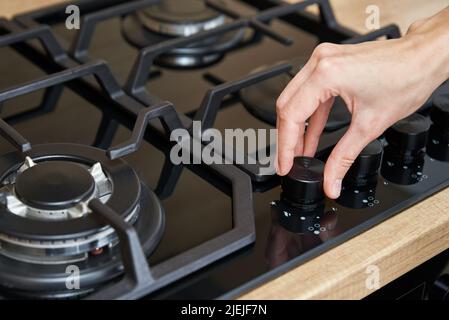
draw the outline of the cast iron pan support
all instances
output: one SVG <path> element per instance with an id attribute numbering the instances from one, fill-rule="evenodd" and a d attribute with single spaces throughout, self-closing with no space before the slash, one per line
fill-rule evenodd
<path id="1" fill-rule="evenodd" d="M 2 136 L 16 148 L 19 152 L 23 153 L 28 151 L 31 150 L 31 143 L 12 127 L 8 124 L 2 119 L 0 119 L 0 135 Z"/>
<path id="2" fill-rule="evenodd" d="M 146 286 L 154 281 L 149 268 L 135 228 L 130 224 L 124 221 L 117 213 L 97 199 L 94 199 L 89 202 L 89 208 L 100 217 L 106 223 L 113 227 L 119 239 L 122 260 L 125 271 L 125 276 L 118 282 L 113 285 L 114 286 L 112 290 L 124 293 L 130 293 L 136 290 L 141 290 L 141 286 Z"/>
<path id="3" fill-rule="evenodd" d="M 161 55 L 167 53 L 176 48 L 187 46 L 197 43 L 209 38 L 222 36 L 227 33 L 244 28 L 251 28 L 265 35 L 282 44 L 287 45 L 292 44 L 292 39 L 276 32 L 267 25 L 270 20 L 302 10 L 308 6 L 321 3 L 321 1 L 315 0 L 310 0 L 295 4 L 284 5 L 264 11 L 252 17 L 242 17 L 228 8 L 213 1 L 206 2 L 212 8 L 235 19 L 235 20 L 222 26 L 209 30 L 200 32 L 188 37 L 177 38 L 154 45 L 141 50 L 138 57 L 135 62 L 125 85 L 125 90 L 145 103 L 154 103 L 156 98 L 149 94 L 145 87 L 148 76 L 155 59 Z M 332 11 L 325 14 L 327 20 L 330 24 L 334 20 Z M 322 3 L 322 10 L 327 12 L 326 5 Z"/>
<path id="4" fill-rule="evenodd" d="M 79 61 L 84 63 L 88 61 L 88 51 L 95 29 L 96 25 L 100 22 L 114 17 L 126 15 L 142 9 L 146 7 L 160 3 L 162 0 L 141 0 L 143 1 L 127 2 L 96 12 L 88 14 L 82 17 L 82 28 L 77 33 L 69 51 L 73 57 Z"/>
<path id="5" fill-rule="evenodd" d="M 14 32 L 0 37 L 0 47 L 9 46 L 13 45 L 37 38 L 41 43 L 50 57 L 56 61 L 60 61 L 68 59 L 68 57 L 64 51 L 59 45 L 48 26 L 40 26 L 33 29 L 18 32 Z M 31 150 L 31 143 L 26 139 L 12 127 L 2 119 L 0 119 L 0 134 L 22 153 Z M 0 27 L 4 25 L 6 27 L 8 26 L 8 22 L 4 19 L 0 19 Z M 9 97 L 1 94 L 1 102 L 10 98 Z"/>
<path id="6" fill-rule="evenodd" d="M 308 0 L 293 4 L 281 4 L 273 8 L 265 10 L 259 15 L 251 19 L 253 26 L 257 28 L 260 27 L 259 31 L 263 31 L 267 29 L 266 23 L 269 23 L 273 19 L 293 13 L 296 11 L 300 11 L 312 5 L 318 5 L 321 21 L 329 28 L 335 28 L 338 24 L 337 22 L 331 6 L 328 0 Z M 236 19 L 242 17 L 239 13 L 234 11 L 224 4 L 215 0 L 207 0 L 206 3 L 211 7 L 218 11 L 222 12 L 230 17 Z"/>
<path id="7" fill-rule="evenodd" d="M 123 296 L 131 295 L 142 290 L 154 281 L 144 253 L 137 234 L 133 226 L 121 219 L 117 213 L 97 199 L 93 199 L 89 204 L 89 208 L 101 217 L 105 222 L 113 227 L 117 234 L 119 239 L 122 259 L 125 271 L 125 275 L 122 280 L 112 285 L 108 290 L 112 291 L 117 295 Z M 129 140 L 112 148 L 107 151 L 108 157 L 113 160 L 130 154 L 138 150 L 144 137 L 149 121 L 159 117 L 169 132 L 182 127 L 181 121 L 177 117 L 173 106 L 169 101 L 156 106 L 143 109 L 138 113 L 133 131 Z"/>
<path id="8" fill-rule="evenodd" d="M 86 297 L 93 300 L 102 299 L 135 299 L 155 291 L 220 259 L 252 243 L 255 239 L 255 231 L 252 201 L 251 182 L 248 176 L 233 166 L 225 165 L 212 165 L 211 169 L 225 178 L 232 185 L 233 229 L 169 259 L 151 267 L 145 261 L 142 249 L 132 230 L 126 223 L 114 224 L 116 213 L 112 212 L 97 202 L 91 202 L 88 206 L 114 227 L 118 234 L 122 252 L 122 256 L 134 262 L 125 264 L 125 275 L 120 284 L 110 285 Z"/>
<path id="9" fill-rule="evenodd" d="M 135 96 L 144 103 L 148 103 L 150 99 L 155 99 L 147 91 L 145 87 L 149 73 L 154 62 L 157 57 L 174 49 L 196 43 L 211 37 L 220 36 L 229 32 L 237 30 L 247 26 L 248 25 L 247 21 L 241 20 L 233 23 L 224 25 L 220 27 L 215 28 L 208 31 L 204 31 L 188 37 L 177 38 L 154 45 L 141 50 L 133 66 L 124 89 L 129 93 Z"/>
<path id="10" fill-rule="evenodd" d="M 111 284 L 90 295 L 88 299 L 135 299 L 159 289 L 216 261 L 254 242 L 255 238 L 255 231 L 251 181 L 249 177 L 234 166 L 216 164 L 209 166 L 210 170 L 224 179 L 232 186 L 232 197 L 233 229 L 154 266 L 150 270 L 135 230 L 124 221 L 120 220 L 115 212 L 106 206 L 96 201 L 89 202 L 90 208 L 109 223 L 117 232 L 125 270 L 125 275 L 121 282 L 122 286 Z M 107 96 L 119 106 L 137 117 L 131 137 L 127 142 L 112 148 L 107 152 L 112 159 L 134 152 L 140 144 L 149 121 L 159 117 L 167 131 L 173 130 L 180 127 L 181 122 L 171 104 L 166 102 L 155 106 L 146 108 L 135 100 L 126 95 L 117 83 L 106 64 L 100 60 L 47 76 L 31 82 L 0 91 L 0 103 L 7 100 L 42 89 L 61 85 L 69 81 L 88 76 L 93 74 Z M 3 120 L 0 123 L 0 132 L 22 152 L 29 148 L 29 142 Z M 193 154 L 194 159 L 198 160 L 199 155 Z"/>
<path id="11" fill-rule="evenodd" d="M 242 89 L 253 85 L 284 73 L 289 73 L 292 68 L 291 64 L 283 63 L 253 74 L 251 74 L 235 81 L 224 83 L 208 90 L 201 103 L 200 107 L 195 115 L 194 119 L 202 123 L 201 130 L 205 130 L 213 127 L 218 112 L 223 99 L 226 95 L 236 93 Z M 194 134 L 200 134 L 199 132 Z"/>
<path id="12" fill-rule="evenodd" d="M 8 88 L 0 91 L 0 103 L 5 101 L 40 89 L 44 89 L 57 86 L 68 81 L 93 74 L 102 87 L 109 95 L 113 100 L 121 100 L 125 95 L 115 80 L 105 62 L 98 61 L 67 70 L 20 85 Z M 25 152 L 31 150 L 31 143 L 1 118 L 0 120 L 0 134 L 7 140 L 17 148 L 19 152 Z M 11 43 L 10 37 L 6 39 L 2 37 L 0 40 L 0 45 L 7 43 Z"/>
<path id="13" fill-rule="evenodd" d="M 226 233 L 176 256 L 155 266 L 150 269 L 147 262 L 139 240 L 133 227 L 119 218 L 118 214 L 99 201 L 93 199 L 88 206 L 115 229 L 119 238 L 125 271 L 125 275 L 122 280 L 103 289 L 88 297 L 90 299 L 134 299 L 164 286 L 254 241 L 255 231 L 252 209 L 251 184 L 249 178 L 239 170 L 232 166 L 220 165 L 213 165 L 212 169 L 232 183 L 233 214 L 234 228 Z M 127 155 L 137 150 L 141 143 L 149 121 L 159 117 L 168 132 L 181 128 L 181 122 L 172 104 L 168 102 L 144 109 L 139 112 L 130 140 L 108 150 L 109 158 L 114 159 Z M 223 247 L 223 243 L 229 244 Z M 199 156 L 194 154 L 194 158 Z"/>
<path id="14" fill-rule="evenodd" d="M 348 33 L 338 23 L 329 0 L 312 0 L 308 1 L 304 1 L 295 5 L 298 11 L 303 10 L 307 7 L 315 4 L 318 5 L 321 21 L 329 28 L 344 33 Z M 364 35 L 358 35 L 352 32 L 347 35 L 349 36 L 353 36 L 341 42 L 344 44 L 352 44 L 375 40 L 385 35 L 389 40 L 401 37 L 400 31 L 397 25 L 392 24 Z M 264 11 L 259 15 L 251 20 L 256 25 L 266 27 L 266 23 L 268 23 L 274 18 L 291 13 L 291 5 L 286 4 L 282 5 L 278 5 Z M 211 7 L 226 14 L 230 17 L 237 19 L 241 17 L 239 13 L 234 11 L 222 3 L 215 0 L 206 0 L 207 4 Z"/>
<path id="15" fill-rule="evenodd" d="M 255 238 L 255 230 L 253 214 L 251 184 L 249 177 L 233 166 L 221 165 L 212 165 L 211 169 L 232 184 L 233 229 L 217 237 L 199 245 L 150 268 L 147 262 L 138 238 L 133 227 L 119 219 L 117 214 L 99 201 L 94 200 L 89 203 L 89 207 L 100 216 L 115 229 L 119 237 L 125 270 L 125 276 L 119 282 L 106 287 L 89 296 L 88 299 L 134 299 L 156 290 L 201 268 L 253 242 Z M 160 118 L 166 128 L 170 131 L 180 128 L 181 123 L 172 104 L 166 102 L 159 105 L 145 109 L 140 112 L 130 139 L 126 142 L 109 150 L 108 155 L 113 159 L 134 152 L 140 145 L 149 121 L 155 118 Z M 200 155 L 193 154 L 196 161 Z"/>
<path id="16" fill-rule="evenodd" d="M 13 28 L 12 23 L 3 19 L 0 19 L 0 28 L 10 31 L 13 29 L 14 31 L 8 34 L 4 35 L 0 37 L 0 47 L 9 46 L 20 43 L 35 39 L 39 40 L 47 54 L 56 62 L 61 62 L 66 61 L 70 58 L 68 56 L 59 44 L 48 25 L 41 25 L 34 28 L 22 31 L 17 28 Z"/>
<path id="17" fill-rule="evenodd" d="M 160 118 L 168 134 L 174 130 L 182 127 L 182 124 L 177 115 L 172 104 L 168 102 L 166 102 L 155 106 L 139 110 L 134 128 L 132 132 L 131 138 L 127 141 L 119 145 L 109 149 L 107 152 L 109 158 L 113 160 L 130 154 L 138 150 L 148 126 L 149 121 L 156 118 Z"/>
<path id="18" fill-rule="evenodd" d="M 382 28 L 371 32 L 367 34 L 358 36 L 351 38 L 342 41 L 342 44 L 355 44 L 364 42 L 377 40 L 379 38 L 384 36 L 388 39 L 396 39 L 401 37 L 401 33 L 399 28 L 398 26 L 394 24 L 389 25 Z"/>
<path id="19" fill-rule="evenodd" d="M 51 31 L 49 26 L 43 25 L 27 30 L 23 30 L 11 21 L 0 19 L 0 28 L 10 33 L 0 37 L 0 47 L 5 46 L 14 46 L 30 40 L 37 39 L 41 44 L 50 59 L 58 65 L 67 68 L 78 64 L 71 60 L 61 47 Z M 46 90 L 41 104 L 35 108 L 15 114 L 4 119 L 9 124 L 13 124 L 35 116 L 48 113 L 53 111 L 63 91 L 63 85 L 51 86 Z M 107 147 L 109 142 L 107 138 L 113 137 L 117 128 L 118 124 L 107 117 L 103 116 L 101 124 L 94 143 L 95 146 L 103 147 Z M 100 140 L 100 134 L 107 132 Z M 92 84 L 96 85 L 95 80 Z"/>

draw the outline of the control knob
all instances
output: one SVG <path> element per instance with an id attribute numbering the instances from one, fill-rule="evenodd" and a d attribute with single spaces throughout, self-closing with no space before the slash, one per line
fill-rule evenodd
<path id="1" fill-rule="evenodd" d="M 398 122 L 386 131 L 385 136 L 388 144 L 385 150 L 382 165 L 382 175 L 391 182 L 403 185 L 410 185 L 419 182 L 419 173 L 422 173 L 429 129 L 430 129 L 430 121 L 425 117 L 419 114 L 414 114 Z"/>
<path id="2" fill-rule="evenodd" d="M 375 185 L 377 181 L 377 177 L 379 168 L 380 168 L 383 150 L 383 145 L 379 140 L 375 140 L 364 148 L 360 154 L 356 159 L 351 167 L 348 171 L 343 182 L 343 186 L 351 188 L 356 188 L 368 186 Z"/>
<path id="3" fill-rule="evenodd" d="M 428 132 L 430 128 L 430 123 L 427 118 L 419 114 L 416 113 L 398 122 L 388 129 L 385 134 L 385 137 L 388 143 L 386 150 L 387 155 L 394 158 L 402 164 L 408 164 L 412 162 L 417 158 L 423 156 L 423 150 L 426 146 L 427 142 Z"/>
<path id="4" fill-rule="evenodd" d="M 324 196 L 323 186 L 324 174 L 324 163 L 318 159 L 307 157 L 298 157 L 294 159 L 294 163 L 292 168 L 286 176 L 282 178 L 282 199 L 297 207 L 298 207 L 305 211 L 312 211 L 323 204 Z"/>
<path id="5" fill-rule="evenodd" d="M 442 95 L 437 97 L 433 100 L 433 104 L 432 108 L 430 112 L 430 116 L 433 124 L 432 125 L 429 132 L 429 140 L 427 146 L 427 153 L 433 158 L 442 161 L 449 161 L 449 95 Z"/>

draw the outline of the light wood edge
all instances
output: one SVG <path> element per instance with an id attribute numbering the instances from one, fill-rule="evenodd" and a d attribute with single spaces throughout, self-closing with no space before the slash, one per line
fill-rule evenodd
<path id="1" fill-rule="evenodd" d="M 441 192 L 352 239 L 293 270 L 241 296 L 240 299 L 357 299 L 365 297 L 375 291 L 367 288 L 366 283 L 368 277 L 367 268 L 372 265 L 377 266 L 380 272 L 380 287 L 385 285 L 448 248 L 449 244 L 449 189 Z"/>

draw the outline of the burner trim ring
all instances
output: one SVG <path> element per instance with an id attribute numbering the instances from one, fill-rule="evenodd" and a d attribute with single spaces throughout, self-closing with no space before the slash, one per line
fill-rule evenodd
<path id="1" fill-rule="evenodd" d="M 104 252 L 100 255 L 89 257 L 90 261 L 85 260 L 73 263 L 80 268 L 80 278 L 81 290 L 67 290 L 65 283 L 67 277 L 66 268 L 67 264 L 46 264 L 40 265 L 16 260 L 10 257 L 0 254 L 0 290 L 21 298 L 27 297 L 38 298 L 46 297 L 54 299 L 61 295 L 65 297 L 76 297 L 83 296 L 86 290 L 91 291 L 107 283 L 123 273 L 123 265 L 120 256 L 120 243 L 111 248 L 111 253 Z M 156 194 L 145 185 L 141 185 L 142 190 L 141 199 L 142 209 L 134 226 L 139 236 L 144 253 L 148 257 L 158 246 L 164 233 L 166 220 L 164 210 Z M 146 226 L 151 225 L 151 230 Z"/>
<path id="2" fill-rule="evenodd" d="M 128 166 L 122 159 L 110 160 L 107 156 L 105 151 L 94 147 L 75 144 L 44 144 L 35 146 L 25 154 L 37 162 L 44 160 L 69 160 L 90 165 L 100 161 L 104 170 L 111 179 L 113 191 L 106 204 L 118 212 L 122 213 L 122 217 L 126 217 L 138 204 L 141 192 L 140 180 L 132 167 Z M 0 232 L 21 238 L 37 240 L 42 239 L 49 240 L 78 238 L 101 231 L 108 227 L 93 215 L 89 215 L 72 220 L 47 222 L 21 217 L 2 208 L 0 212 Z M 0 160 L 0 181 L 2 181 L 19 168 L 23 161 L 23 156 L 16 151 L 3 156 Z M 123 183 L 130 179 L 130 183 Z M 67 232 L 61 233 L 61 229 Z"/>
<path id="3" fill-rule="evenodd" d="M 219 15 L 216 17 L 209 20 L 193 22 L 194 21 L 179 22 L 169 21 L 165 21 L 161 19 L 159 21 L 154 17 L 145 14 L 141 12 L 136 12 L 145 27 L 150 31 L 170 36 L 181 36 L 185 37 L 190 36 L 199 32 L 206 31 L 217 27 L 223 25 L 226 21 L 224 15 Z"/>

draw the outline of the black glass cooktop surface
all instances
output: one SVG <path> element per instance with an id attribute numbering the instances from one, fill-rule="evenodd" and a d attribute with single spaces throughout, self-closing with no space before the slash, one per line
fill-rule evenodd
<path id="1" fill-rule="evenodd" d="M 125 151 L 119 159 L 133 169 L 144 193 L 148 190 L 150 202 L 162 208 L 164 224 L 154 246 L 143 245 L 152 277 L 142 278 L 144 286 L 127 298 L 189 299 L 232 298 L 289 270 L 364 231 L 449 185 L 449 143 L 446 129 L 437 122 L 433 125 L 436 115 L 447 113 L 446 99 L 440 97 L 436 103 L 430 102 L 407 124 L 393 128 L 379 139 L 381 157 L 375 158 L 368 152 L 365 162 L 347 182 L 340 198 L 334 201 L 327 199 L 319 203 L 298 204 L 283 196 L 279 178 L 275 176 L 262 180 L 254 179 L 244 168 L 230 164 L 211 166 L 205 164 L 173 165 L 168 158 L 172 145 L 153 120 L 136 151 Z M 32 151 L 20 152 L 6 140 L 0 140 L 0 155 L 21 159 L 19 164 L 33 168 L 29 158 L 38 163 L 44 160 L 33 156 L 45 146 L 55 147 L 58 160 L 64 159 L 61 144 L 91 146 L 99 150 L 106 150 L 127 141 L 135 129 L 137 114 L 149 105 L 161 115 L 173 115 L 172 110 L 177 110 L 178 116 L 166 119 L 180 118 L 183 125 L 189 125 L 209 89 L 246 77 L 259 68 L 271 68 L 281 62 L 294 62 L 293 70 L 306 61 L 317 44 L 323 41 L 341 42 L 358 36 L 346 29 L 330 30 L 314 19 L 293 14 L 272 21 L 271 29 L 294 41 L 287 47 L 274 36 L 259 33 L 260 29 L 246 28 L 240 45 L 205 65 L 193 67 L 163 65 L 179 60 L 168 59 L 157 62 L 146 72 L 143 91 L 133 91 L 129 85 L 134 63 L 145 49 L 129 43 L 124 37 L 123 22 L 135 9 L 100 21 L 93 34 L 87 55 L 70 53 L 58 59 L 40 55 L 43 46 L 34 41 L 24 45 L 11 47 L 11 41 L 1 42 L 13 30 L 18 33 L 33 29 L 46 22 L 63 50 L 70 50 L 70 42 L 76 40 L 76 31 L 64 29 L 62 8 L 57 8 L 20 17 L 6 26 L 0 36 L 0 74 L 0 94 L 1 118 L 30 142 Z M 259 118 L 245 107 L 238 90 L 227 95 L 212 126 L 216 128 L 273 128 L 273 124 Z M 0 276 L 0 290 L 3 297 L 33 296 L 38 286 L 41 297 L 63 296 L 60 292 L 37 285 L 23 286 Z M 28 261 L 18 255 L 12 257 L 8 247 L 0 263 L 10 273 L 12 263 L 19 270 L 45 278 L 52 274 L 50 269 Z M 226 1 L 233 10 L 249 16 L 276 6 L 273 1 Z M 108 279 L 88 288 L 81 287 L 80 297 L 124 297 L 100 294 L 111 284 L 121 279 L 123 270 L 118 267 L 114 280 Z M 328 130 L 330 136 L 317 157 L 324 163 L 330 149 L 345 130 L 345 125 Z M 89 250 L 87 259 L 70 263 L 84 267 L 90 261 L 96 264 L 106 253 L 119 260 L 112 244 L 110 250 Z M 124 5 L 122 1 L 101 2 L 80 1 L 81 8 L 87 4 L 85 14 L 99 12 L 109 7 Z M 141 214 L 134 223 L 142 240 L 145 236 L 145 225 L 140 222 L 147 215 Z M 153 46 L 179 38 L 160 34 Z M 91 75 L 96 75 L 107 92 L 100 92 Z M 416 139 L 409 143 L 410 132 L 425 136 L 424 140 Z M 203 49 L 207 42 L 200 42 L 194 49 Z M 229 24 L 236 18 L 229 14 L 225 16 Z M 447 89 L 443 86 L 436 95 L 443 96 Z M 150 210 L 144 200 L 140 210 Z M 158 106 L 165 99 L 173 104 Z M 137 269 L 148 276 L 148 269 Z M 376 33 L 371 41 L 383 35 Z M 107 62 L 95 62 L 97 57 Z"/>

